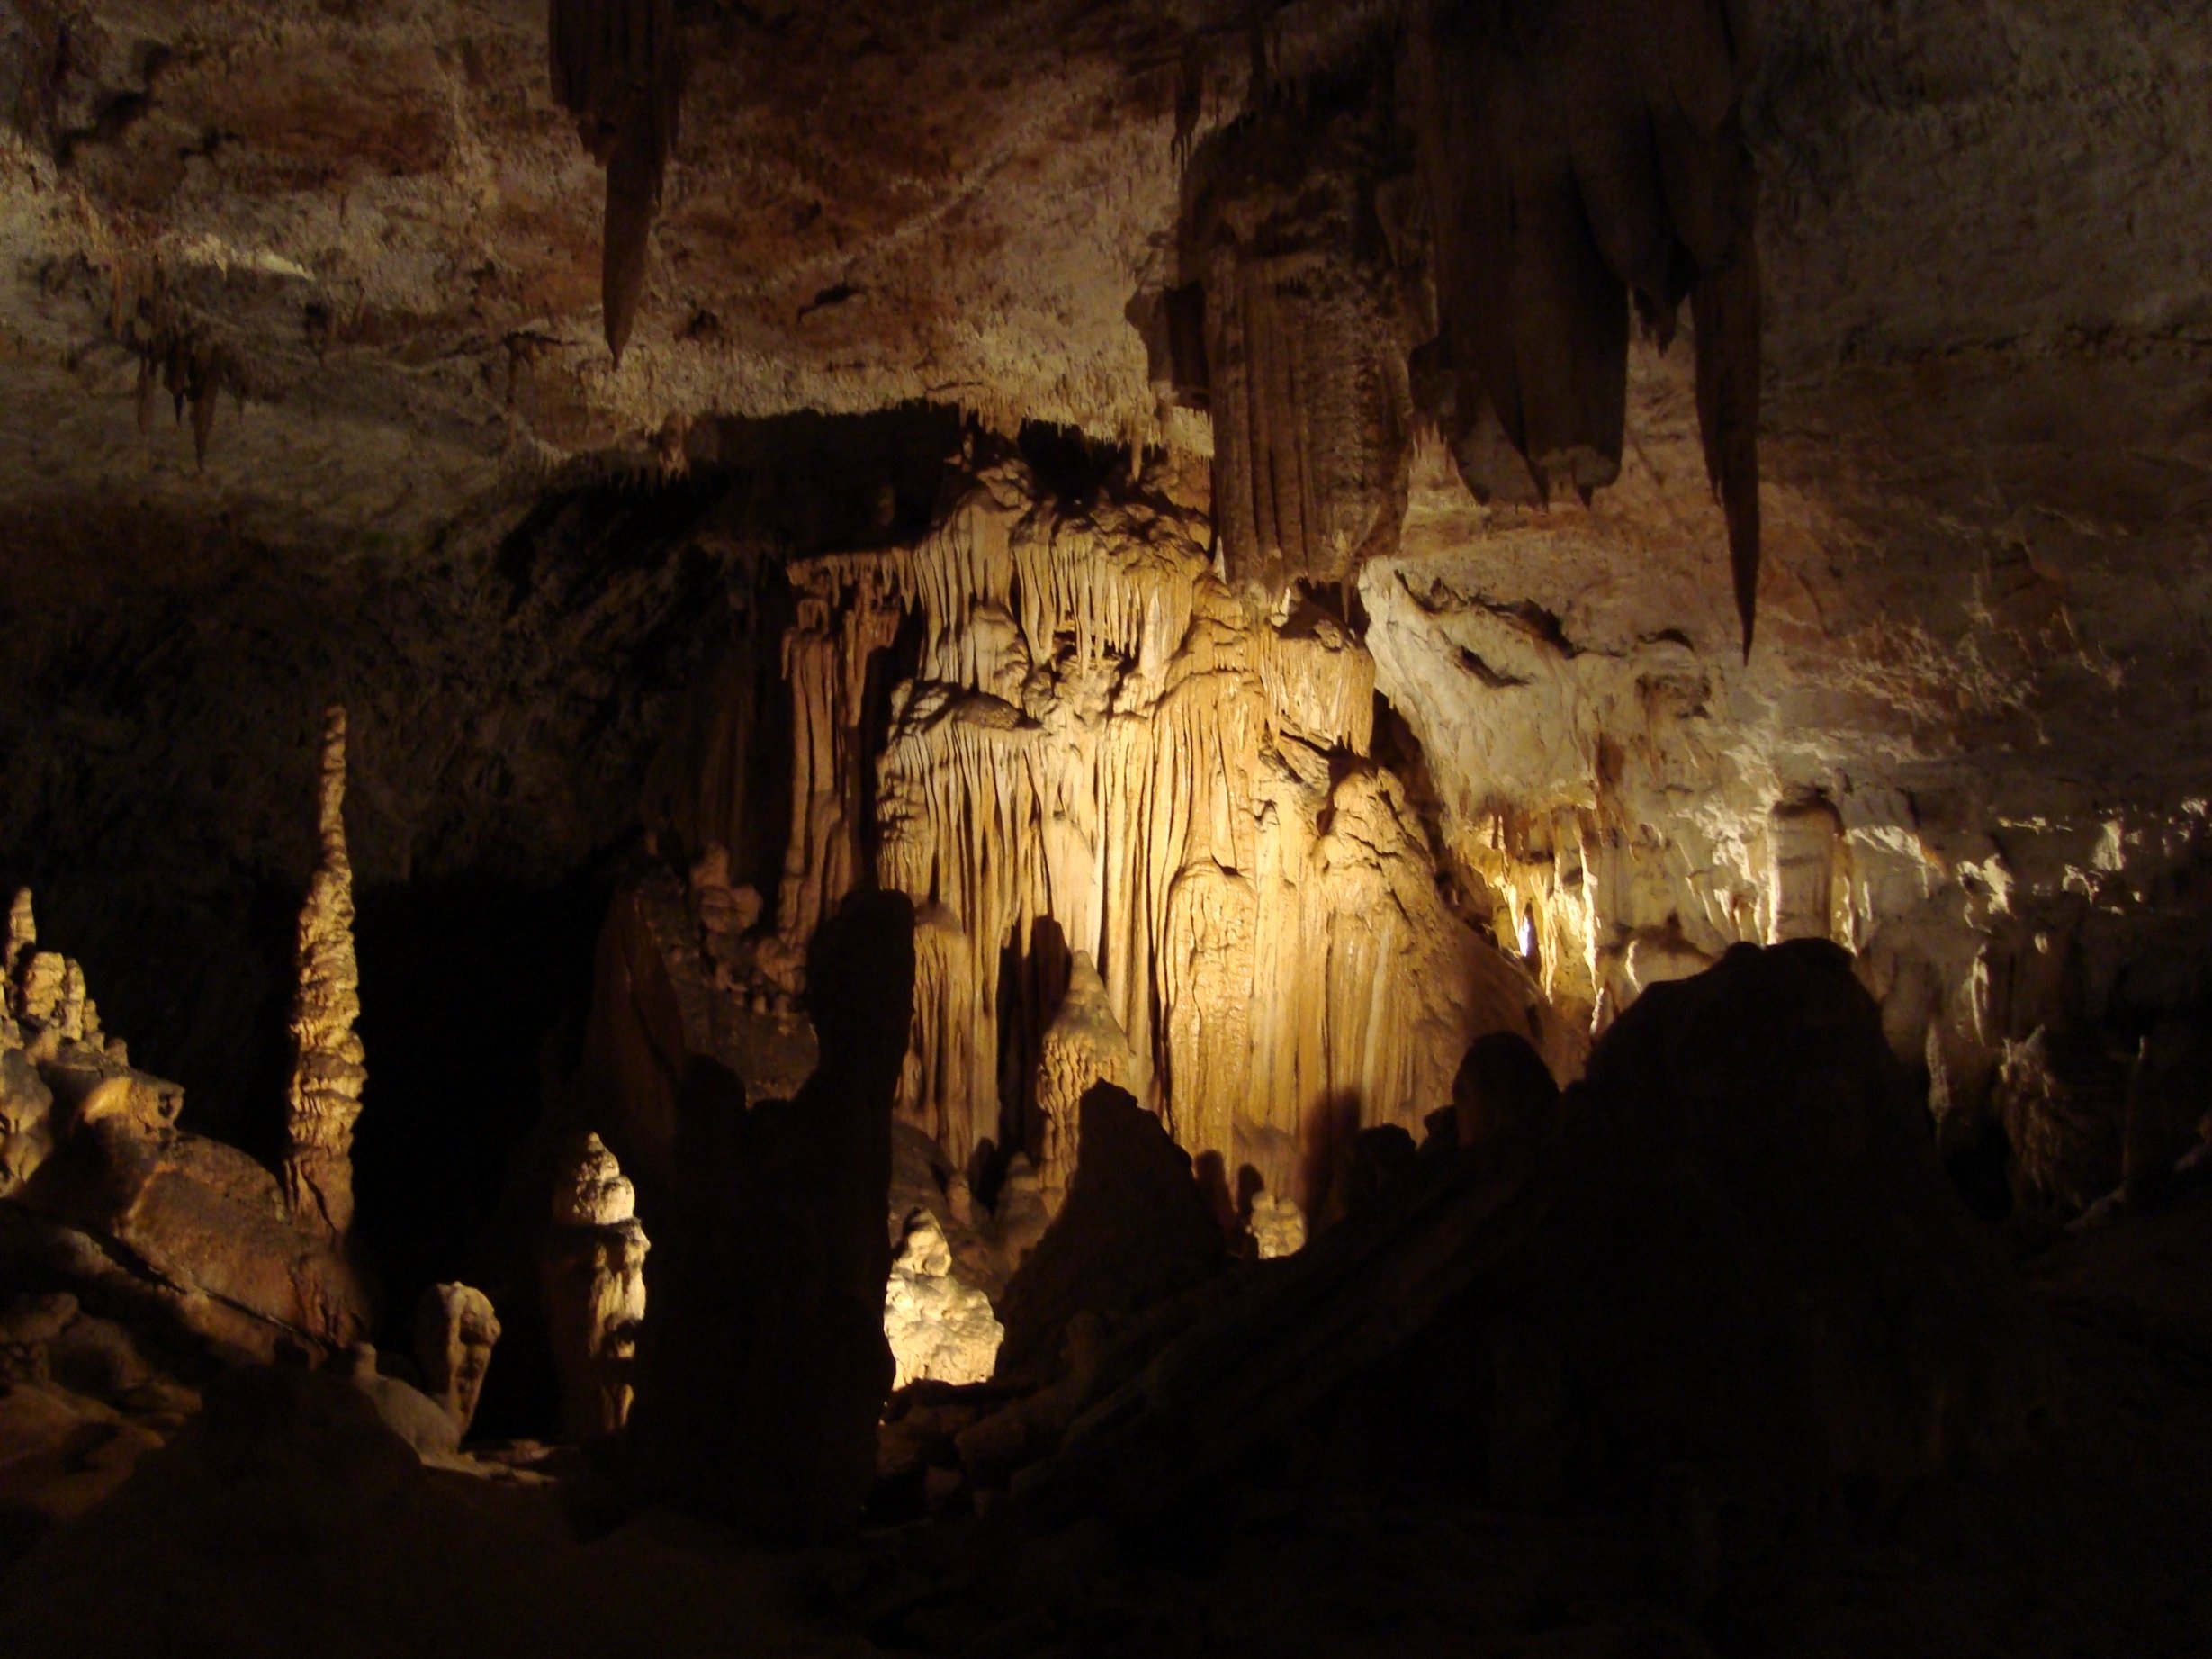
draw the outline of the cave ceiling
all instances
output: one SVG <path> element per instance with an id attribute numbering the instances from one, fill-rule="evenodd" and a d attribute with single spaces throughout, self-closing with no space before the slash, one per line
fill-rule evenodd
<path id="1" fill-rule="evenodd" d="M 499 679 L 519 656 L 548 682 L 566 656 L 464 553 L 499 545 L 553 487 L 711 470 L 743 420 L 935 404 L 1003 434 L 1039 422 L 1199 461 L 1213 446 L 1206 415 L 1162 396 L 1132 303 L 1173 282 L 1185 159 L 1246 107 L 1336 69 L 1394 7 L 1225 0 L 679 4 L 687 81 L 634 322 L 617 364 L 602 312 L 603 172 L 548 85 L 546 8 L 537 0 L 11 0 L 0 13 L 0 475 L 14 751 L 71 765 L 23 735 L 57 672 L 153 687 L 161 652 L 230 659 L 257 639 L 319 641 L 238 682 L 256 699 L 293 699 L 302 737 L 328 681 L 388 656 L 445 686 Z M 1700 446 L 1692 349 L 1632 347 L 1620 478 L 1585 504 L 1479 505 L 1434 438 L 1413 446 L 1399 544 L 1359 577 L 1369 645 L 1435 772 L 1448 835 L 1471 846 L 1488 814 L 1587 805 L 1611 739 L 1684 712 L 1698 753 L 1667 774 L 1683 819 L 1697 819 L 1701 777 L 1757 803 L 1859 793 L 1845 821 L 1937 843 L 1931 868 L 1974 858 L 2006 825 L 2059 828 L 2051 882 L 2100 835 L 2203 815 L 2208 360 L 2212 358 L 2212 130 L 2200 119 L 2212 41 L 2183 0 L 2083 16 L 2061 0 L 1771 0 L 1740 120 L 1756 167 L 1764 316 L 1759 644 L 1740 660 L 1725 524 Z M 520 715 L 489 693 L 419 742 L 420 769 L 488 768 Z M 670 569 L 591 590 L 645 635 L 697 576 Z M 368 871 L 404 872 L 408 836 L 369 828 Z M 85 833 L 90 807 L 9 836 Z M 611 632 L 576 623 L 575 651 L 610 652 Z M 397 692 L 366 734 L 421 713 Z"/>

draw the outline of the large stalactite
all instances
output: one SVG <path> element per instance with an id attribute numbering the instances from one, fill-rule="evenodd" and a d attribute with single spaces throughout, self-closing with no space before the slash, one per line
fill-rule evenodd
<path id="1" fill-rule="evenodd" d="M 602 298 L 606 339 L 618 364 L 628 341 L 643 290 L 649 234 L 660 203 L 665 168 L 678 135 L 683 71 L 674 0 L 551 0 L 548 16 L 549 58 L 553 95 L 576 120 L 580 139 L 607 176 L 602 257 Z"/>
<path id="2" fill-rule="evenodd" d="M 1382 44 L 1335 77 L 1286 85 L 1254 68 L 1245 113 L 1196 149 L 1184 183 L 1178 262 L 1181 283 L 1142 313 L 1173 399 L 1211 410 L 1218 541 L 1229 578 L 1274 594 L 1294 581 L 1341 582 L 1397 546 L 1416 414 L 1437 424 L 1468 486 L 1482 502 L 1539 505 L 1570 489 L 1584 498 L 1617 479 L 1623 455 L 1632 310 L 1664 345 L 1686 300 L 1694 319 L 1698 410 L 1709 480 L 1725 505 L 1735 594 L 1748 654 L 1757 600 L 1760 296 L 1753 226 L 1757 185 L 1740 110 L 1753 57 L 1743 6 L 1730 0 L 1413 0 L 1394 53 Z"/>
<path id="3" fill-rule="evenodd" d="M 1461 473 L 1479 497 L 1542 500 L 1555 485 L 1587 493 L 1617 477 L 1622 453 L 1630 304 L 1664 342 L 1686 297 L 1695 324 L 1699 413 L 1709 475 L 1726 507 L 1735 591 L 1747 654 L 1754 628 L 1759 544 L 1757 447 L 1761 319 L 1754 225 L 1757 185 L 1740 121 L 1740 100 L 1753 64 L 1749 26 L 1741 0 L 1575 0 L 1538 6 L 1517 0 L 1423 0 L 1408 33 L 1407 95 L 1427 198 L 1441 334 L 1425 367 Z"/>

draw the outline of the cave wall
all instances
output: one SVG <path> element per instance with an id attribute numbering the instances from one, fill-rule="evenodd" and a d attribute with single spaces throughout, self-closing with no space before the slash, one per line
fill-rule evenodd
<path id="1" fill-rule="evenodd" d="M 1382 1123 L 1411 1129 L 1450 1096 L 1451 1074 L 1473 1034 L 1510 1028 L 1551 1041 L 1563 1070 L 1575 1064 L 1575 1038 L 1547 1021 L 1528 976 L 1455 915 L 1438 880 L 1429 827 L 1407 783 L 1376 758 L 1374 664 L 1346 625 L 1309 597 L 1257 613 L 1214 573 L 1201 507 L 1172 467 L 1059 496 L 1014 452 L 985 446 L 928 534 L 892 547 L 801 558 L 788 568 L 796 614 L 780 645 L 791 709 L 790 834 L 770 914 L 692 1023 L 707 1032 L 713 1007 L 757 986 L 803 991 L 794 968 L 812 933 L 849 891 L 877 883 L 911 897 L 918 916 L 914 1027 L 900 1109 L 964 1168 L 982 1151 L 1042 1153 L 1054 1136 L 1037 1087 L 1043 1047 L 1078 953 L 1096 966 L 1106 1006 L 1146 1070 L 1149 1099 L 1187 1151 L 1259 1171 L 1272 1190 L 1310 1198 L 1352 1130 Z M 624 1114 L 651 1120 L 649 1068 L 631 1065 Z M 664 972 L 678 987 L 703 971 L 688 959 Z"/>

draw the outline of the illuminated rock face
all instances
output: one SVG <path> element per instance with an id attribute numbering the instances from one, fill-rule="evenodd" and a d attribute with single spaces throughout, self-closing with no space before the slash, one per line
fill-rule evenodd
<path id="1" fill-rule="evenodd" d="M 985 1293 L 954 1277 L 952 1251 L 940 1226 L 923 1210 L 909 1221 L 886 1285 L 884 1324 L 895 1365 L 894 1389 L 922 1379 L 969 1384 L 990 1380 L 1004 1333 Z"/>
<path id="2" fill-rule="evenodd" d="M 553 1227 L 540 1252 L 541 1297 L 562 1392 L 564 1429 L 573 1439 L 589 1440 L 618 1431 L 627 1420 L 634 1393 L 636 1340 L 646 1310 L 644 1264 L 651 1245 L 634 1212 L 634 1190 L 616 1159 L 594 1133 L 578 1141 L 562 1164 L 552 1203 Z"/>
<path id="3" fill-rule="evenodd" d="M 1130 1055 L 1121 1081 L 1152 1095 L 1180 1145 L 1237 1168 L 1259 1147 L 1302 1147 L 1361 1123 L 1415 1124 L 1448 1095 L 1452 1071 L 1471 1034 L 1524 1024 L 1532 992 L 1517 969 L 1452 915 L 1404 784 L 1372 759 L 1374 663 L 1337 620 L 1295 595 L 1274 617 L 1254 615 L 1209 569 L 1198 519 L 1145 490 L 1081 510 L 1039 500 L 1026 472 L 1011 463 L 981 475 L 931 536 L 910 547 L 806 559 L 792 568 L 800 618 L 785 644 L 796 725 L 793 833 L 778 925 L 796 941 L 850 883 L 872 835 L 877 881 L 911 896 L 918 910 L 914 1026 L 899 1108 L 962 1164 L 985 1141 L 1030 1150 L 1049 1189 L 1065 1184 L 1065 1048 L 1050 1032 L 1077 952 L 1094 962 L 1099 989 L 1081 991 L 1084 1022 L 1118 1027 Z M 881 735 L 862 730 L 865 688 L 898 641 L 910 642 Z M 861 756 L 879 742 L 869 822 Z M 1266 1177 L 1279 1187 L 1293 1161 L 1276 1151 Z"/>
<path id="4" fill-rule="evenodd" d="M 296 1058 L 287 1097 L 287 1143 L 282 1166 L 285 1192 L 295 1215 L 342 1240 L 351 1227 L 354 1205 L 350 1150 L 366 1076 L 363 1045 L 354 1028 L 360 1012 L 358 968 L 354 949 L 352 877 L 342 816 L 346 779 L 346 711 L 334 706 L 326 716 L 318 816 L 321 854 L 299 918 L 296 961 L 299 979 L 291 1023 Z"/>

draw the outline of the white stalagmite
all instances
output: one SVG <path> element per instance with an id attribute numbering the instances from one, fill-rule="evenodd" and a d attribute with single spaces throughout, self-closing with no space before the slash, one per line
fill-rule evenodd
<path id="1" fill-rule="evenodd" d="M 354 901 L 342 812 L 346 774 L 346 716 L 335 705 L 327 711 L 321 753 L 319 817 L 320 856 L 300 915 L 296 951 L 297 985 L 291 1023 L 296 1057 L 287 1095 L 287 1140 L 281 1166 L 285 1192 L 295 1218 L 337 1241 L 346 1237 L 353 1215 L 351 1148 L 366 1076 L 364 1050 L 355 1027 L 360 1012 L 358 970 L 353 937 Z"/>
<path id="2" fill-rule="evenodd" d="M 1019 1145 L 1062 1183 L 1073 1153 L 1053 1104 L 1068 1082 L 1048 1068 L 1061 985 L 1074 984 L 1123 1035 L 1137 1086 L 1186 1149 L 1237 1166 L 1245 1138 L 1305 1145 L 1351 1121 L 1407 1125 L 1449 1100 L 1452 1072 L 1472 1033 L 1521 1023 L 1530 993 L 1517 969 L 1477 940 L 1440 896 L 1432 853 L 1401 784 L 1373 763 L 1374 663 L 1341 623 L 1303 600 L 1277 619 L 1254 615 L 1215 577 L 1194 520 L 1157 501 L 1097 504 L 1078 514 L 1034 500 L 1026 473 L 1012 464 L 985 474 L 934 532 L 912 547 L 820 557 L 793 566 L 800 615 L 784 646 L 796 722 L 793 834 L 778 926 L 795 946 L 859 879 L 860 705 L 868 657 L 915 621 L 920 665 L 893 693 L 875 790 L 876 879 L 914 898 L 919 915 L 914 1031 L 900 1109 L 962 1164 L 984 1141 Z M 1078 954 L 1095 978 L 1069 979 Z"/>

